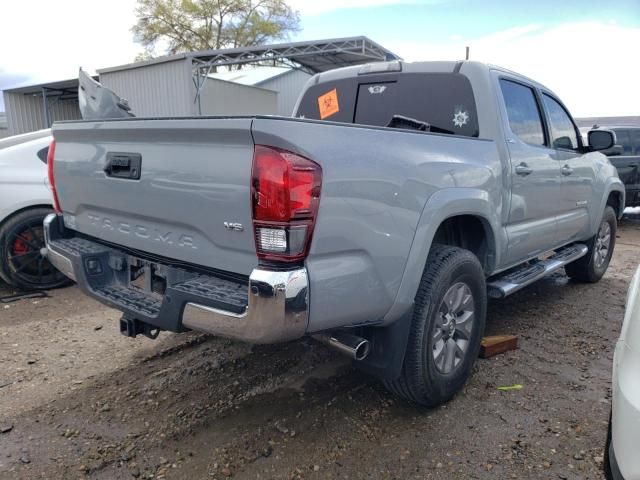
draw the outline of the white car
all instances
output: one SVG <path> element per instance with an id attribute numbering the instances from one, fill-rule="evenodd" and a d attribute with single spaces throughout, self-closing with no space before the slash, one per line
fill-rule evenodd
<path id="1" fill-rule="evenodd" d="M 627 298 L 626 309 L 622 331 L 615 349 L 612 388 L 613 396 L 611 420 L 606 450 L 607 458 L 605 465 L 607 478 L 617 480 L 640 480 L 640 316 L 640 267 L 632 279 Z"/>
<path id="2" fill-rule="evenodd" d="M 52 138 L 50 130 L 43 130 L 0 140 L 0 279 L 19 289 L 28 290 L 54 288 L 68 283 L 65 277 L 60 273 L 47 261 L 44 243 L 42 222 L 45 216 L 52 211 L 51 200 L 47 177 L 47 153 Z"/>

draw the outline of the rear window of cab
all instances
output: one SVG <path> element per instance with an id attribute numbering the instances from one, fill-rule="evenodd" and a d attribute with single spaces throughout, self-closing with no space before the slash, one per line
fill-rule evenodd
<path id="1" fill-rule="evenodd" d="M 471 85 L 467 77 L 457 73 L 403 73 L 366 76 L 344 79 L 313 85 L 306 91 L 300 103 L 296 117 L 382 127 L 405 125 L 408 118 L 413 130 L 420 124 L 427 124 L 427 130 L 440 133 L 477 137 L 479 133 L 476 104 Z"/>

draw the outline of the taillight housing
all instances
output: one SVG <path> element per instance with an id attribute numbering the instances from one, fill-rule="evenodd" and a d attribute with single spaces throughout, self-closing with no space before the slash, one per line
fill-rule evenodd
<path id="1" fill-rule="evenodd" d="M 257 255 L 262 260 L 278 262 L 299 262 L 305 258 L 308 252 L 318 212 L 322 178 L 322 171 L 320 165 L 306 158 L 288 151 L 270 146 L 256 145 L 254 152 L 251 183 L 252 213 Z"/>
<path id="2" fill-rule="evenodd" d="M 47 155 L 47 166 L 48 178 L 52 194 L 54 211 L 57 213 L 62 213 L 58 197 L 57 192 L 55 181 L 54 170 L 54 163 L 56 144 L 55 140 L 52 140 L 49 147 Z"/>

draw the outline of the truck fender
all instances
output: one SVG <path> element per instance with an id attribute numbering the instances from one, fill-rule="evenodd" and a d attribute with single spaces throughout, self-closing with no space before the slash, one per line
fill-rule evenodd
<path id="1" fill-rule="evenodd" d="M 623 183 L 616 177 L 609 177 L 606 181 L 604 188 L 605 193 L 600 200 L 598 214 L 592 215 L 591 222 L 591 233 L 595 235 L 599 227 L 601 220 L 601 216 L 607 204 L 608 199 L 611 193 L 616 192 L 620 194 L 620 208 L 615 212 L 619 220 L 622 216 L 625 206 L 625 188 Z"/>
<path id="2" fill-rule="evenodd" d="M 363 360 L 353 363 L 358 369 L 381 379 L 390 381 L 398 378 L 401 372 L 413 315 L 413 304 L 435 233 L 443 221 L 451 217 L 461 215 L 473 215 L 482 219 L 489 229 L 489 241 L 495 244 L 496 240 L 494 232 L 498 231 L 496 226 L 499 222 L 500 209 L 492 205 L 488 193 L 482 190 L 467 188 L 452 188 L 439 191 L 428 200 L 420 217 L 401 283 L 394 305 L 385 317 L 385 326 L 362 327 L 361 335 L 368 339 L 372 345 L 370 354 Z"/>
<path id="3" fill-rule="evenodd" d="M 389 324 L 402 317 L 407 310 L 412 306 L 432 243 L 434 237 L 441 223 L 451 217 L 462 215 L 472 215 L 482 219 L 489 241 L 493 246 L 494 255 L 489 270 L 499 263 L 500 245 L 507 246 L 506 234 L 500 235 L 501 205 L 493 201 L 488 191 L 472 188 L 447 188 L 436 192 L 427 201 L 419 219 L 398 291 L 393 305 L 384 318 L 383 324 Z"/>
<path id="4" fill-rule="evenodd" d="M 0 209 L 0 224 L 4 223 L 7 220 L 14 215 L 28 209 L 34 208 L 45 207 L 52 208 L 51 202 L 51 198 L 41 197 L 37 197 L 26 200 L 22 200 L 18 202 L 8 205 L 4 208 Z"/>

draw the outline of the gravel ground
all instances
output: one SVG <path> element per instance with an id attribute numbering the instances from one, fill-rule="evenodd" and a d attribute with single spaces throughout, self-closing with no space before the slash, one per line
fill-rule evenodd
<path id="1" fill-rule="evenodd" d="M 430 410 L 417 408 L 393 397 L 375 380 L 353 370 L 345 359 L 308 339 L 277 346 L 253 346 L 197 334 L 162 334 L 158 340 L 128 339 L 117 333 L 117 313 L 83 296 L 76 287 L 49 292 L 49 298 L 23 300 L 0 307 L 0 479 L 37 479 L 226 478 L 331 479 L 335 478 L 444 479 L 527 478 L 600 479 L 610 399 L 610 375 L 614 345 L 622 320 L 626 290 L 640 251 L 640 221 L 630 217 L 622 221 L 612 267 L 600 283 L 591 286 L 573 283 L 559 273 L 504 300 L 490 303 L 487 334 L 518 334 L 521 348 L 489 360 L 478 360 L 474 375 L 460 394 L 446 406 Z M 496 387 L 521 384 L 522 390 L 500 391 Z M 0 285 L 0 296 L 11 291 Z"/>

